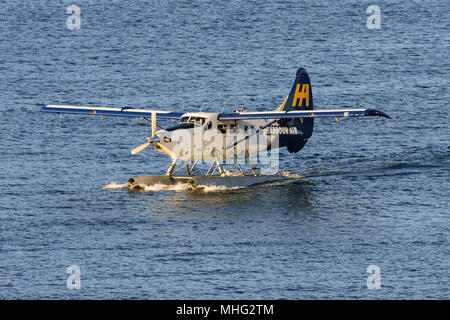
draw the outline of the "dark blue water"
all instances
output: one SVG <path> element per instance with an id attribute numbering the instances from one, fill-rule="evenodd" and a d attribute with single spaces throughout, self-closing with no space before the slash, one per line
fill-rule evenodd
<path id="1" fill-rule="evenodd" d="M 450 299 L 449 193 L 450 9 L 449 1 L 309 1 L 278 2 L 244 1 L 25 1 L 5 0 L 0 3 L 0 200 L 0 298 L 163 299 L 168 298 L 357 299 Z M 232 110 L 244 106 L 249 110 L 273 110 L 289 92 L 298 66 L 310 73 L 316 109 L 348 106 L 377 108 L 391 115 L 394 120 L 360 119 L 343 121 L 317 120 L 313 137 L 299 154 L 291 155 L 281 150 L 281 169 L 306 176 L 295 183 L 216 192 L 162 191 L 132 193 L 124 189 L 103 189 L 104 185 L 125 183 L 131 175 L 163 174 L 171 159 L 150 149 L 132 157 L 129 150 L 144 142 L 150 127 L 133 119 L 51 115 L 38 112 L 45 103 L 197 111 L 203 103 L 206 111 Z M 81 7 L 81 30 L 68 30 L 66 8 L 73 3 Z M 381 8 L 381 30 L 368 30 L 366 8 L 373 3 Z M 381 290 L 368 290 L 366 268 L 373 263 L 381 268 Z M 77 264 L 81 270 L 81 290 L 68 290 L 66 268 Z"/>

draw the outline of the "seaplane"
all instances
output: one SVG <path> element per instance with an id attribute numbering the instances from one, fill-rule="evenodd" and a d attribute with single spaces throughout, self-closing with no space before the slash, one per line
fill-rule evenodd
<path id="1" fill-rule="evenodd" d="M 181 183 L 187 183 L 195 188 L 202 186 L 215 185 L 230 187 L 240 187 L 280 180 L 280 175 L 269 174 L 256 167 L 262 153 L 269 160 L 271 168 L 277 165 L 278 155 L 275 151 L 285 147 L 292 154 L 298 153 L 312 136 L 315 118 L 334 118 L 337 122 L 345 118 L 357 118 L 369 116 L 391 118 L 385 113 L 376 109 L 352 108 L 315 110 L 310 79 L 308 74 L 304 68 L 299 68 L 289 94 L 275 110 L 258 112 L 239 109 L 232 112 L 193 112 L 165 111 L 133 108 L 129 107 L 115 108 L 59 105 L 46 105 L 40 110 L 47 113 L 92 115 L 102 117 L 115 116 L 135 118 L 148 122 L 151 126 L 151 135 L 146 138 L 147 142 L 131 150 L 131 154 L 135 155 L 151 145 L 156 150 L 169 156 L 172 160 L 165 175 L 131 177 L 128 182 L 129 189 L 138 190 L 146 186 L 157 184 L 171 185 Z M 200 175 L 195 171 L 198 161 L 210 163 L 207 173 Z M 174 175 L 174 169 L 179 161 L 185 161 L 186 175 Z M 161 120 L 172 120 L 172 124 L 164 129 L 157 124 Z M 243 159 L 245 163 L 250 164 L 251 171 L 244 171 L 238 159 Z M 235 170 L 224 169 L 224 164 L 232 164 Z"/>

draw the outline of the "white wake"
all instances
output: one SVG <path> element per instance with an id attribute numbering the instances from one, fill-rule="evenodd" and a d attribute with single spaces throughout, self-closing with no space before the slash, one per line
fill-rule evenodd
<path id="1" fill-rule="evenodd" d="M 112 182 L 102 187 L 103 190 L 108 189 L 119 189 L 128 188 L 128 183 L 120 184 L 119 184 L 115 182 Z"/>

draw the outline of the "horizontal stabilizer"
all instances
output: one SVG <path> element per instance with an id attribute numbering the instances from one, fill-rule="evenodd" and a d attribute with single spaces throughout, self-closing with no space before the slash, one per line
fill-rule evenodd
<path id="1" fill-rule="evenodd" d="M 344 117 L 379 116 L 389 118 L 391 117 L 386 114 L 378 110 L 372 109 L 333 109 L 329 110 L 309 110 L 289 111 L 287 112 L 283 111 L 261 112 L 246 112 L 224 113 L 220 114 L 218 118 L 220 120 L 241 120 L 264 119 L 284 119 L 307 118 L 334 117 Z"/>

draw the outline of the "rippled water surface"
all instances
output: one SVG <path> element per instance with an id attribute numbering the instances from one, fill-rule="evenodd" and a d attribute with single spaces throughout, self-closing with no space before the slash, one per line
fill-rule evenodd
<path id="1" fill-rule="evenodd" d="M 352 1 L 329 2 L 221 1 L 5 1 L 0 3 L 0 138 L 0 298 L 45 299 L 193 298 L 285 299 L 370 299 L 450 299 L 448 275 L 450 267 L 449 224 L 449 153 L 450 5 L 448 1 L 377 1 L 381 15 L 381 30 L 369 30 L 366 25 L 368 2 Z M 135 193 L 119 187 L 131 176 L 164 173 L 171 159 L 150 149 L 132 157 L 129 150 L 145 141 L 150 126 L 132 119 L 43 114 L 38 111 L 45 103 L 118 107 L 127 106 L 183 111 L 218 111 L 244 107 L 248 110 L 273 111 L 289 92 L 298 66 L 310 73 L 316 109 L 351 106 L 377 108 L 391 115 L 393 120 L 357 119 L 342 121 L 316 120 L 313 137 L 299 154 L 291 155 L 284 149 L 280 155 L 281 169 L 304 177 L 287 184 L 273 184 L 234 190 L 208 190 L 200 192 L 161 189 Z M 81 8 L 81 30 L 68 30 L 66 8 L 73 3 Z M 381 290 L 368 290 L 366 268 L 374 263 L 381 269 Z M 81 290 L 68 290 L 66 268 L 77 264 L 81 270 Z"/>

